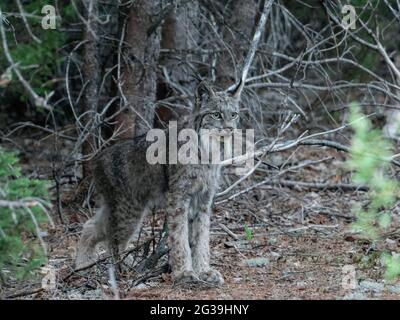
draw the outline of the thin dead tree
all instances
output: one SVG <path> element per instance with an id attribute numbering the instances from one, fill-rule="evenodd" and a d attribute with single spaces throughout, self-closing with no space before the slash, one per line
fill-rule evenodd
<path id="1" fill-rule="evenodd" d="M 82 103 L 81 112 L 81 117 L 83 129 L 83 133 L 86 137 L 82 144 L 82 152 L 83 156 L 91 155 L 96 149 L 96 144 L 94 123 L 95 115 L 98 111 L 99 103 L 99 87 L 101 79 L 101 75 L 99 57 L 99 37 L 100 37 L 98 25 L 99 13 L 99 5 L 98 0 L 92 0 L 88 1 L 83 1 L 85 16 L 84 42 L 83 67 L 83 77 L 85 82 L 85 86 Z M 91 176 L 90 164 L 88 160 L 82 163 L 82 176 L 86 178 Z"/>
<path id="2" fill-rule="evenodd" d="M 246 53 L 246 48 L 251 41 L 251 37 L 255 27 L 255 19 L 257 15 L 257 4 L 253 1 L 233 1 L 227 6 L 224 1 L 207 1 L 207 7 L 214 18 L 214 25 L 216 25 L 216 32 L 222 33 L 220 41 L 218 41 L 219 46 L 227 49 L 223 53 L 219 54 L 218 61 L 215 66 L 216 79 L 215 82 L 220 87 L 225 88 L 235 82 L 241 71 L 237 66 L 241 64 L 243 58 Z M 217 20 L 225 21 L 218 29 Z M 224 12 L 227 12 L 226 17 Z"/>
<path id="3" fill-rule="evenodd" d="M 250 68 L 253 62 L 255 54 L 259 44 L 263 30 L 264 30 L 267 19 L 272 7 L 274 0 L 262 0 L 260 7 L 262 8 L 262 12 L 257 23 L 248 52 L 244 60 L 241 70 L 241 75 L 238 83 L 234 85 L 229 87 L 228 90 L 229 91 L 235 90 L 236 87 L 239 87 L 238 95 L 239 93 L 239 96 L 246 82 Z"/>

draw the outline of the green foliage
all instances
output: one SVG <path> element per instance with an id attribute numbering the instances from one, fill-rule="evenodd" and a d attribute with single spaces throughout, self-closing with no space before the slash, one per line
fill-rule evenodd
<path id="1" fill-rule="evenodd" d="M 386 173 L 391 155 L 391 144 L 383 136 L 380 130 L 373 129 L 370 120 L 360 112 L 359 108 L 356 104 L 352 104 L 350 117 L 351 125 L 354 131 L 351 147 L 351 159 L 347 161 L 347 167 L 353 171 L 353 178 L 354 182 L 365 185 L 369 187 L 368 197 L 369 201 L 366 208 L 357 205 L 353 207 L 357 220 L 352 226 L 355 231 L 374 241 L 378 240 L 381 233 L 390 226 L 391 220 L 390 210 L 395 204 L 398 198 L 400 189 L 397 181 L 389 178 Z M 400 260 L 392 258 L 386 254 L 383 259 L 387 268 L 386 277 L 391 278 L 400 274 Z"/>
<path id="2" fill-rule="evenodd" d="M 400 256 L 393 256 L 386 253 L 384 253 L 383 256 L 383 261 L 387 269 L 386 270 L 386 277 L 389 279 L 393 279 L 399 276 L 400 274 Z"/>
<path id="3" fill-rule="evenodd" d="M 16 46 L 10 52 L 15 62 L 20 64 L 22 66 L 37 66 L 35 69 L 35 76 L 31 78 L 30 83 L 37 94 L 44 95 L 51 87 L 45 85 L 56 72 L 57 63 L 61 62 L 62 58 L 58 54 L 58 49 L 62 46 L 64 39 L 63 33 L 54 31 L 43 30 L 41 33 L 40 31 L 42 43 L 31 42 L 29 43 L 23 43 Z M 23 73 L 26 74 L 26 78 L 30 78 L 29 75 L 33 70 L 28 69 Z"/>
<path id="4" fill-rule="evenodd" d="M 365 68 L 371 70 L 375 70 L 377 65 L 379 65 L 380 57 L 379 52 L 369 50 L 363 47 L 355 51 L 356 61 Z M 344 78 L 350 80 L 359 81 L 361 82 L 370 79 L 370 75 L 367 74 L 362 70 L 358 68 L 349 66 L 348 68 L 343 70 Z"/>
<path id="5" fill-rule="evenodd" d="M 250 228 L 246 225 L 244 225 L 244 230 L 247 241 L 251 241 L 253 238 L 253 234 Z"/>
<path id="6" fill-rule="evenodd" d="M 33 217 L 39 226 L 47 221 L 47 217 L 39 203 L 48 199 L 48 182 L 35 179 L 29 179 L 21 175 L 21 170 L 18 164 L 18 159 L 13 153 L 7 152 L 0 148 L 0 255 L 0 276 L 4 278 L 11 276 L 18 278 L 23 278 L 36 268 L 45 262 L 45 256 L 39 241 Z M 27 204 L 20 207 L 20 203 Z"/>
<path id="7" fill-rule="evenodd" d="M 7 41 L 11 55 L 15 63 L 17 63 L 23 75 L 29 82 L 38 95 L 43 96 L 53 90 L 56 82 L 52 81 L 59 72 L 66 56 L 60 51 L 67 41 L 66 33 L 62 31 L 61 26 L 66 20 L 73 19 L 75 13 L 71 3 L 58 6 L 62 19 L 57 19 L 57 29 L 43 29 L 41 25 L 41 18 L 45 15 L 41 13 L 42 7 L 51 3 L 45 0 L 34 0 L 24 4 L 24 10 L 27 14 L 27 20 L 33 33 L 41 42 L 39 43 L 33 40 L 27 32 L 24 24 L 19 17 L 12 16 L 8 16 L 7 19 L 10 24 L 7 34 Z M 24 102 L 27 102 L 27 94 L 15 76 L 13 76 L 13 85 L 8 85 L 7 90 L 11 91 L 15 97 Z M 2 10 L 5 14 L 8 12 L 18 12 L 15 2 L 2 5 Z M 2 46 L 0 46 L 0 74 L 4 72 L 8 66 L 8 62 L 3 58 Z"/>

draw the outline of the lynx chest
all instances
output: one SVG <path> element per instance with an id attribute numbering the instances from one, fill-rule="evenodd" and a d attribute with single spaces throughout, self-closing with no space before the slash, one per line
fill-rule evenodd
<path id="1" fill-rule="evenodd" d="M 220 173 L 221 169 L 220 166 L 214 165 L 200 165 L 196 166 L 193 166 L 188 174 L 190 184 L 189 188 L 190 188 L 191 193 L 214 193 L 218 189 L 220 177 Z"/>

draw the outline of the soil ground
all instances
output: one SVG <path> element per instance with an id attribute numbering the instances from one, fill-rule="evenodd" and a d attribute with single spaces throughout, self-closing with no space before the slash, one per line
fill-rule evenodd
<path id="1" fill-rule="evenodd" d="M 78 184 L 70 177 L 62 180 L 61 197 L 63 224 L 58 220 L 55 201 L 54 212 L 55 228 L 48 231 L 46 239 L 49 245 L 49 265 L 56 271 L 56 285 L 48 290 L 41 289 L 40 277 L 25 283 L 11 282 L 4 291 L 9 298 L 30 299 L 110 299 L 114 297 L 113 284 L 117 286 L 120 298 L 125 299 L 398 299 L 400 295 L 400 286 L 398 282 L 388 283 L 384 281 L 384 269 L 379 257 L 382 250 L 398 252 L 400 245 L 400 233 L 389 233 L 380 247 L 351 233 L 350 224 L 354 218 L 351 209 L 356 202 L 366 203 L 366 192 L 355 189 L 295 187 L 277 183 L 264 185 L 228 201 L 214 205 L 211 232 L 212 265 L 224 275 L 225 283 L 222 287 L 190 286 L 174 286 L 167 272 L 157 272 L 152 276 L 139 274 L 132 268 L 126 268 L 119 274 L 116 283 L 110 282 L 107 259 L 86 270 L 73 272 L 75 249 L 83 223 L 92 215 L 91 211 L 80 196 Z M 346 154 L 325 148 L 308 146 L 275 156 L 271 161 L 280 162 L 290 159 L 289 164 L 297 164 L 305 160 L 314 162 L 298 170 L 290 171 L 280 178 L 293 181 L 328 183 L 332 185 L 339 183 L 350 183 L 348 174 L 343 168 Z M 25 151 L 22 161 L 26 172 L 31 176 L 52 178 L 51 156 L 46 145 L 49 141 L 31 137 L 19 140 L 19 148 Z M 159 211 L 149 218 L 142 230 L 141 237 L 137 243 L 142 245 L 135 257 L 138 262 L 152 252 L 159 237 L 164 219 L 164 211 Z M 276 176 L 277 170 L 267 168 L 239 186 L 233 193 L 251 186 L 268 176 Z M 342 284 L 346 277 L 345 269 L 355 267 L 355 286 L 346 289 Z M 398 229 L 399 216 L 394 207 L 392 230 Z M 155 268 L 165 264 L 165 255 Z M 52 193 L 56 199 L 56 189 L 52 188 Z M 68 155 L 68 148 L 62 152 Z M 228 175 L 232 182 L 236 179 Z"/>

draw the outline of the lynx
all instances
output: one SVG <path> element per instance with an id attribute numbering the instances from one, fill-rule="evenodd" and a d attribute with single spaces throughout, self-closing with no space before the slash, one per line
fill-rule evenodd
<path id="1" fill-rule="evenodd" d="M 92 219 L 88 220 L 84 226 L 78 246 L 76 267 L 81 268 L 96 261 L 95 246 L 100 242 L 106 242 L 111 253 L 115 257 L 124 251 L 130 238 L 140 230 L 140 225 L 147 213 L 156 207 L 166 208 L 168 231 L 169 260 L 173 282 L 205 282 L 219 285 L 225 283 L 222 275 L 216 270 L 210 267 L 209 233 L 210 223 L 210 215 L 213 199 L 219 186 L 221 168 L 220 164 L 149 164 L 146 160 L 146 150 L 150 144 L 143 135 L 114 145 L 104 150 L 93 162 L 93 171 L 95 187 L 101 198 L 101 206 Z M 241 83 L 231 91 L 215 92 L 209 85 L 202 81 L 196 90 L 194 108 L 188 125 L 197 132 L 201 129 L 213 129 L 222 136 L 229 134 L 238 126 Z"/>

